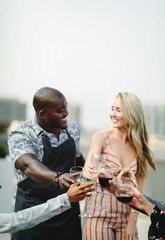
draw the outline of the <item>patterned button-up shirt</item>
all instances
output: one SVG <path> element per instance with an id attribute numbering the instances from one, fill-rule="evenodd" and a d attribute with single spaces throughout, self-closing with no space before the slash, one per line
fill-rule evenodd
<path id="1" fill-rule="evenodd" d="M 59 141 L 54 134 L 46 132 L 46 131 L 41 128 L 37 121 L 36 117 L 35 117 L 31 119 L 21 123 L 19 127 L 14 130 L 9 136 L 8 138 L 8 142 L 10 158 L 13 163 L 15 163 L 16 159 L 22 155 L 22 154 L 31 153 L 36 155 L 38 159 L 42 162 L 43 154 L 43 146 L 41 134 L 43 133 L 47 134 L 50 140 L 52 147 L 56 147 L 60 145 L 65 141 L 68 139 L 65 128 L 60 130 Z M 67 121 L 67 129 L 73 139 L 74 139 L 76 148 L 76 155 L 78 158 L 81 154 L 80 145 L 79 147 L 80 134 L 80 130 L 77 124 L 72 120 L 68 118 Z M 23 180 L 27 177 L 22 171 L 18 170 L 16 170 L 16 175 L 18 183 L 19 182 Z"/>

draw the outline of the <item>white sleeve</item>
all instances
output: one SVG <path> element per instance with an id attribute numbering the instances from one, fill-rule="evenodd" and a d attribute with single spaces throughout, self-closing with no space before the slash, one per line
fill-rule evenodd
<path id="1" fill-rule="evenodd" d="M 49 219 L 56 215 L 57 215 L 67 210 L 71 207 L 67 193 L 62 194 L 57 197 L 51 199 L 46 202 L 46 203 L 35 206 L 21 211 L 9 213 L 1 213 L 0 216 L 0 233 L 10 232 L 14 232 L 33 227 L 36 225 Z"/>

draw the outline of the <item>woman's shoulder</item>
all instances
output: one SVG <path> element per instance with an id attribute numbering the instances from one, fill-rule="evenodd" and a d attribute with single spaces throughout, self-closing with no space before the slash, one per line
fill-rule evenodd
<path id="1" fill-rule="evenodd" d="M 91 136 L 96 137 L 102 137 L 104 135 L 105 131 L 101 130 L 97 131 Z"/>
<path id="2" fill-rule="evenodd" d="M 98 130 L 100 131 L 96 131 L 92 136 L 92 138 L 97 138 L 104 139 L 109 137 L 110 135 L 111 137 L 111 130 Z"/>

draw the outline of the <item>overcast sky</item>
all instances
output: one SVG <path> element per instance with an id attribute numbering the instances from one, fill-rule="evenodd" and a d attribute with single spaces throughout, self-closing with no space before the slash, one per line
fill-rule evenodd
<path id="1" fill-rule="evenodd" d="M 48 86 L 56 88 L 63 92 L 69 102 L 74 102 L 82 107 L 81 118 L 81 123 L 84 128 L 99 128 L 109 122 L 109 115 L 110 103 L 114 96 L 120 91 L 126 91 L 135 93 L 143 103 L 161 103 L 165 102 L 165 0 L 159 0 L 44 0 L 0 0 L 0 79 L 1 83 L 0 92 L 0 96 L 5 97 L 15 97 L 28 104 L 28 116 L 31 116 L 32 110 L 31 104 L 34 93 L 41 87 Z"/>

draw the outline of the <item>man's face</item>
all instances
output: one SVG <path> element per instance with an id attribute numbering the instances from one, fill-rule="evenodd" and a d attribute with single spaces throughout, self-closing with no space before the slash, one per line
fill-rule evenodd
<path id="1" fill-rule="evenodd" d="M 67 115 L 68 117 L 67 104 L 66 99 L 63 97 L 54 97 L 56 98 L 52 99 L 48 105 L 47 109 L 45 110 L 47 118 L 46 119 L 46 123 L 48 124 L 49 128 L 60 128 L 65 129 L 67 126 Z"/>

